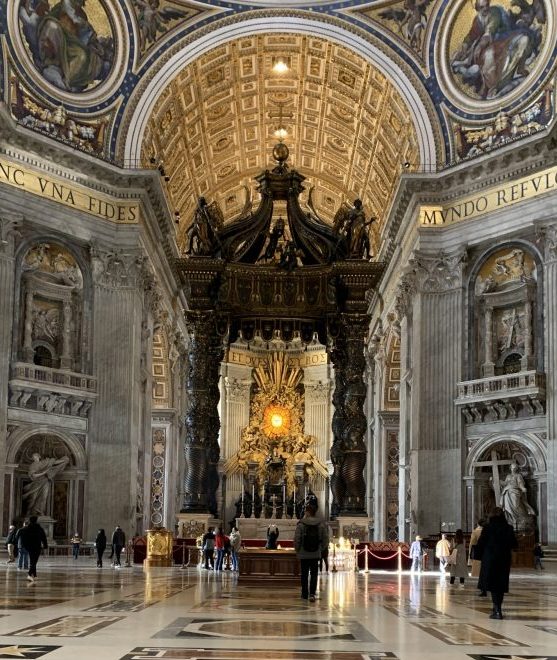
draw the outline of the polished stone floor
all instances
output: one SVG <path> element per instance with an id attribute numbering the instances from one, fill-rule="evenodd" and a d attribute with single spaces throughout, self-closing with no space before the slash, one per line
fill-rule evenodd
<path id="1" fill-rule="evenodd" d="M 504 604 L 504 621 L 489 620 L 489 602 L 479 597 L 471 579 L 464 586 L 448 584 L 448 579 L 433 573 L 419 575 L 376 573 L 361 574 L 347 573 L 326 574 L 320 579 L 318 600 L 314 604 L 300 599 L 296 584 L 278 587 L 268 583 L 245 584 L 232 573 L 217 574 L 193 568 L 155 569 L 145 573 L 140 567 L 96 570 L 93 560 L 85 557 L 75 561 L 68 558 L 40 559 L 38 582 L 29 584 L 25 573 L 3 563 L 0 567 L 0 658 L 46 658 L 50 660 L 141 660 L 149 658 L 167 658 L 177 660 L 375 660 L 383 657 L 402 660 L 505 659 L 557 660 L 557 569 L 550 566 L 544 572 L 516 571 L 512 576 L 511 591 Z"/>

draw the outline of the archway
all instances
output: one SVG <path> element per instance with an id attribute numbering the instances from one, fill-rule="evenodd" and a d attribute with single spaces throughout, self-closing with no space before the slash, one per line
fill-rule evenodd
<path id="1" fill-rule="evenodd" d="M 547 536 L 547 525 L 544 515 L 547 505 L 546 478 L 546 451 L 540 439 L 533 434 L 512 432 L 506 434 L 500 433 L 491 435 L 478 442 L 468 456 L 464 480 L 467 484 L 467 521 L 470 528 L 478 519 L 487 518 L 495 506 L 504 506 L 502 495 L 506 478 L 514 468 L 523 480 L 525 490 L 523 498 L 525 508 L 530 506 L 535 515 L 531 523 L 535 525 L 535 532 L 543 542 Z M 514 525 L 518 528 L 518 523 L 514 520 Z"/>
<path id="2" fill-rule="evenodd" d="M 87 477 L 85 452 L 79 441 L 70 434 L 39 427 L 35 429 L 20 429 L 10 438 L 7 463 L 14 465 L 11 477 L 10 510 L 12 519 L 20 521 L 29 515 L 38 515 L 51 540 L 67 541 L 72 531 L 83 531 L 85 481 Z"/>

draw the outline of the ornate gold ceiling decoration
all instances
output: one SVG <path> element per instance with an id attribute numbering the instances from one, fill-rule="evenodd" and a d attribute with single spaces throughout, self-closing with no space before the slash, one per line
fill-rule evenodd
<path id="1" fill-rule="evenodd" d="M 377 217 L 376 230 L 380 229 L 403 164 L 420 165 L 417 137 L 410 113 L 403 99 L 382 73 L 354 52 L 320 38 L 293 34 L 271 34 L 243 38 L 224 44 L 201 57 L 177 75 L 161 95 L 149 120 L 142 145 L 142 157 L 146 165 L 152 156 L 163 162 L 168 177 L 167 193 L 173 208 L 180 213 L 179 241 L 183 241 L 184 234 L 200 195 L 219 203 L 226 218 L 233 218 L 241 211 L 245 200 L 244 186 L 254 189 L 253 176 L 270 166 L 281 105 L 290 149 L 290 165 L 307 176 L 307 192 L 312 185 L 314 203 L 324 219 L 331 221 L 342 202 L 362 198 L 367 215 Z M 291 66 L 285 74 L 274 74 L 271 69 L 278 55 L 283 57 Z"/>

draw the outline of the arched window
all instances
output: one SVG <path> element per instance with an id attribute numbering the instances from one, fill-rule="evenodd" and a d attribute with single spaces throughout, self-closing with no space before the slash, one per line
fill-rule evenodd
<path id="1" fill-rule="evenodd" d="M 49 367 L 54 367 L 54 362 L 53 357 L 51 351 L 46 346 L 40 345 L 35 347 L 34 352 L 34 356 L 33 361 L 35 365 Z"/>

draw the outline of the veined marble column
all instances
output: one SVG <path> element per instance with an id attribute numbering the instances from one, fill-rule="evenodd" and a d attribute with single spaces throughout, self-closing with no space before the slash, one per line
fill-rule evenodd
<path id="1" fill-rule="evenodd" d="M 412 416 L 415 422 L 412 432 L 411 446 L 415 460 L 412 466 L 412 507 L 417 513 L 417 533 L 426 534 L 438 532 L 440 523 L 445 520 L 457 521 L 458 525 L 462 519 L 463 483 L 455 483 L 454 475 L 462 474 L 462 421 L 460 411 L 454 403 L 457 392 L 457 383 L 462 379 L 463 343 L 462 338 L 463 324 L 462 253 L 450 255 L 431 256 L 417 253 L 413 261 L 418 295 L 414 297 L 413 314 L 413 344 L 414 384 L 412 400 Z"/>
<path id="2" fill-rule="evenodd" d="M 545 356 L 546 388 L 547 398 L 546 403 L 548 431 L 547 438 L 547 518 L 548 542 L 553 546 L 557 545 L 557 367 L 557 307 L 555 303 L 557 299 L 557 224 L 546 228 L 545 243 L 544 283 L 545 287 L 544 295 L 545 325 Z"/>
<path id="3" fill-rule="evenodd" d="M 14 296 L 14 273 L 15 263 L 13 258 L 18 222 L 0 216 L 0 362 L 0 508 L 3 512 L 1 534 L 7 534 L 9 523 L 9 502 L 4 501 L 5 495 L 11 491 L 11 475 L 5 473 L 6 455 L 8 388 L 10 365 Z M 5 481 L 6 477 L 8 480 L 6 489 Z"/>
<path id="4" fill-rule="evenodd" d="M 90 419 L 89 474 L 87 501 L 88 519 L 86 524 L 87 534 L 90 538 L 98 527 L 104 527 L 108 533 L 116 524 L 120 524 L 128 536 L 135 531 L 136 516 L 138 448 L 142 433 L 141 399 L 142 395 L 141 372 L 141 342 L 143 303 L 142 274 L 143 258 L 138 251 L 130 250 L 128 254 L 121 254 L 95 249 L 91 251 L 94 277 L 92 365 L 98 380 L 98 397 L 93 406 Z"/>

